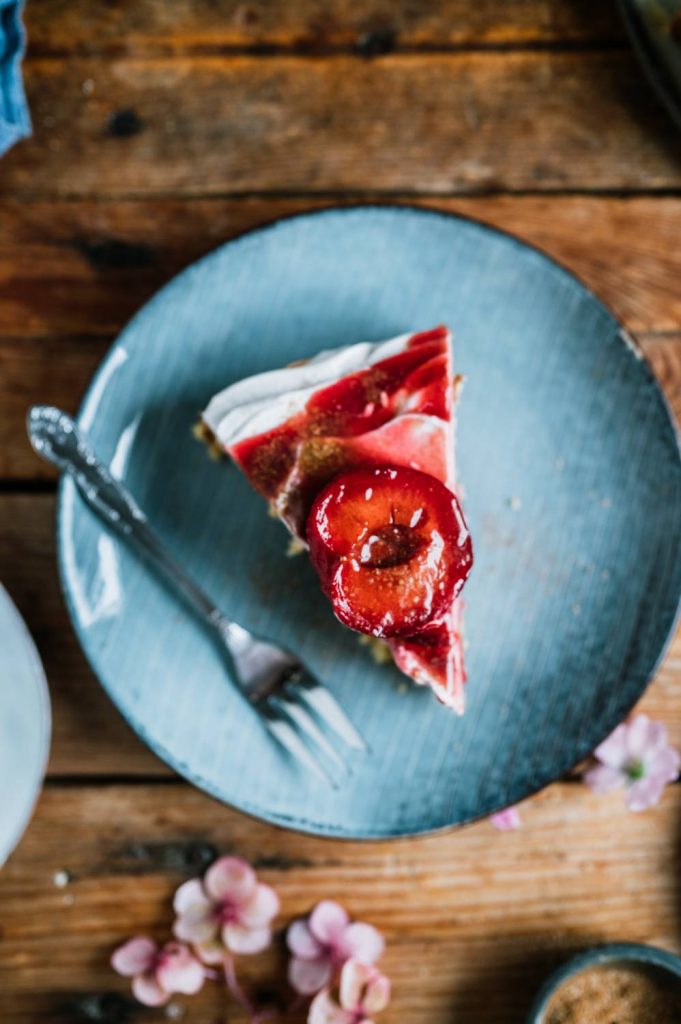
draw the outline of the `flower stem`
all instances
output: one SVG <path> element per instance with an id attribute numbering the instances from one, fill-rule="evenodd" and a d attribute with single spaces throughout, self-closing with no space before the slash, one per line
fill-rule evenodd
<path id="1" fill-rule="evenodd" d="M 241 987 L 237 978 L 234 961 L 231 956 L 225 955 L 223 964 L 226 983 L 228 988 L 235 1000 L 244 1010 L 248 1014 L 251 1024 L 262 1024 L 272 1016 L 272 1011 L 259 1009 L 251 1001 Z"/>

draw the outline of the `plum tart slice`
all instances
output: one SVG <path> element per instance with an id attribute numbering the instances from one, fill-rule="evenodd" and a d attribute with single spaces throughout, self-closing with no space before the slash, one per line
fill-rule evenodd
<path id="1" fill-rule="evenodd" d="M 455 457 L 455 407 L 461 379 L 453 376 L 451 334 L 444 326 L 426 332 L 404 335 L 379 343 L 362 343 L 322 353 L 308 361 L 243 379 L 215 395 L 202 415 L 203 435 L 230 456 L 292 534 L 307 549 L 337 618 L 349 628 L 386 642 L 398 667 L 415 682 L 430 685 L 441 701 L 462 713 L 465 676 L 461 636 L 461 590 L 473 564 L 471 540 L 456 494 Z"/>

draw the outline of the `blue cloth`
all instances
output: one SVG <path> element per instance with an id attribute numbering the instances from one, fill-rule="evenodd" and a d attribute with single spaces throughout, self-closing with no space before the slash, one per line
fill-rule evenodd
<path id="1" fill-rule="evenodd" d="M 24 51 L 25 37 L 21 19 L 23 0 L 0 0 L 0 156 L 18 140 L 30 134 L 31 126 L 21 73 L 21 62 Z"/>

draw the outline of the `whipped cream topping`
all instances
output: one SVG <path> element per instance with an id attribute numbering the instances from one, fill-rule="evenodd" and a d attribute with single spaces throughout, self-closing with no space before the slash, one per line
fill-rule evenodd
<path id="1" fill-rule="evenodd" d="M 345 375 L 362 370 L 401 352 L 412 335 L 408 333 L 377 343 L 364 342 L 321 352 L 307 362 L 255 375 L 236 382 L 214 396 L 201 417 L 221 445 L 228 447 L 277 427 L 304 408 L 307 402 L 317 390 L 332 384 Z"/>

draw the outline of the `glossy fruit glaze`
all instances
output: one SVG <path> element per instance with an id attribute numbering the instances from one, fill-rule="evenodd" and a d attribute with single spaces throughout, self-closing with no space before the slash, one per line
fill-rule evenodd
<path id="1" fill-rule="evenodd" d="M 432 475 L 404 467 L 386 466 L 357 470 L 339 475 L 317 495 L 308 520 L 307 537 L 312 561 L 339 620 L 352 629 L 381 638 L 411 636 L 447 613 L 469 574 L 473 559 L 470 537 L 454 493 Z"/>

